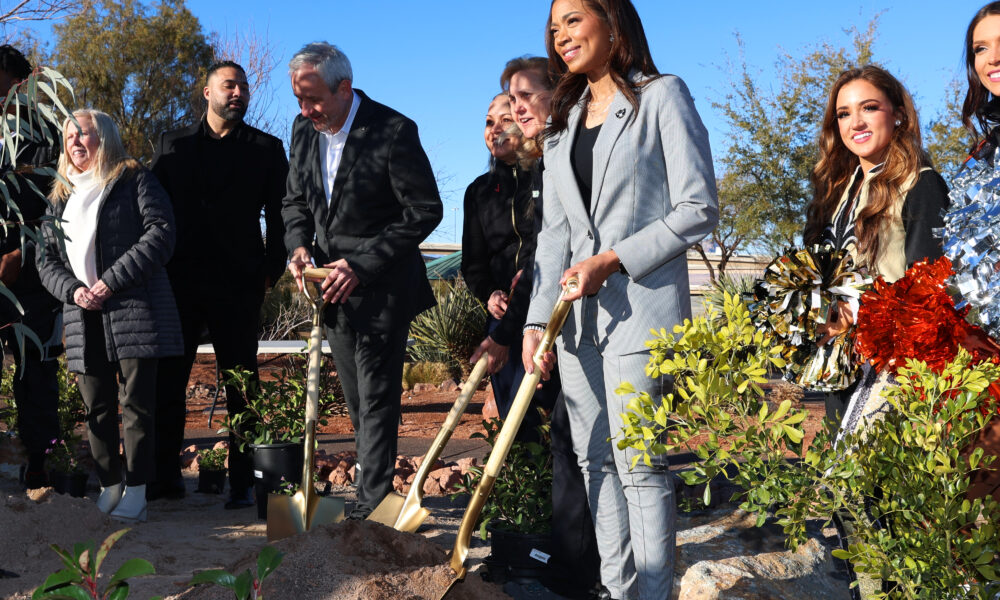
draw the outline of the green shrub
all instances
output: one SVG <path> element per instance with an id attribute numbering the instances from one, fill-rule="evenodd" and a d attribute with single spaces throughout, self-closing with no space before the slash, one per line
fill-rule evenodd
<path id="1" fill-rule="evenodd" d="M 84 422 L 86 418 L 86 408 L 77 384 L 76 374 L 68 371 L 65 356 L 61 356 L 57 359 L 59 364 L 57 375 L 59 391 L 59 400 L 57 408 L 60 431 L 60 438 L 67 439 L 73 436 L 76 427 Z M 13 396 L 13 384 L 15 373 L 15 365 L 9 364 L 0 374 L 0 398 L 7 406 L 0 411 L 0 422 L 4 423 L 8 432 L 16 429 L 16 402 Z"/>
<path id="2" fill-rule="evenodd" d="M 552 505 L 552 457 L 550 449 L 549 425 L 546 421 L 539 429 L 540 442 L 528 442 L 514 441 L 482 511 L 478 525 L 481 539 L 487 540 L 487 526 L 492 522 L 499 528 L 527 534 L 543 534 L 551 531 Z M 473 466 L 457 485 L 453 499 L 461 495 L 473 495 L 484 473 L 483 467 Z M 492 451 L 503 425 L 503 421 L 496 417 L 483 421 L 484 432 L 473 433 L 471 438 L 485 439 Z M 483 462 L 490 460 L 488 453 Z"/>
<path id="3" fill-rule="evenodd" d="M 863 433 L 850 433 L 834 448 L 830 429 L 822 431 L 804 448 L 802 424 L 808 412 L 792 409 L 792 399 L 785 399 L 773 410 L 761 400 L 757 385 L 767 362 L 777 366 L 770 340 L 752 327 L 745 304 L 727 294 L 723 303 L 728 325 L 717 328 L 711 315 L 676 327 L 674 335 L 662 335 L 648 343 L 653 351 L 647 373 L 671 375 L 675 380 L 674 392 L 658 400 L 641 393 L 630 401 L 619 446 L 639 450 L 638 460 L 685 446 L 702 460 L 681 475 L 687 484 L 699 484 L 720 476 L 732 479 L 741 489 L 731 499 L 740 501 L 741 508 L 756 515 L 759 527 L 773 514 L 793 548 L 807 539 L 807 521 L 815 519 L 829 521 L 835 513 L 844 513 L 855 523 L 850 549 L 833 553 L 851 562 L 856 571 L 897 584 L 885 597 L 914 599 L 993 598 L 989 585 L 998 579 L 993 569 L 1000 546 L 1000 506 L 993 499 L 966 499 L 970 473 L 994 460 L 978 449 L 965 455 L 963 451 L 996 411 L 986 386 L 1000 377 L 1000 367 L 991 363 L 973 364 L 964 350 L 938 375 L 921 362 L 909 360 L 884 394 L 894 409 Z M 748 344 L 758 349 L 756 354 L 733 351 Z M 692 436 L 707 432 L 704 442 L 691 444 Z M 878 519 L 888 520 L 888 528 L 877 526 Z M 624 383 L 620 389 L 627 393 L 632 387 Z"/>

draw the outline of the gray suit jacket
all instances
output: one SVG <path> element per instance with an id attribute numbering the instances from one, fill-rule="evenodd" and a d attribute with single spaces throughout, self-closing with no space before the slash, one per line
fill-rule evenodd
<path id="1" fill-rule="evenodd" d="M 607 354 L 621 355 L 643 351 L 651 329 L 670 328 L 690 316 L 689 289 L 686 250 L 711 232 L 719 220 L 715 180 L 707 132 L 695 108 L 688 89 L 680 78 L 667 74 L 640 88 L 638 112 L 619 91 L 614 98 L 593 150 L 593 186 L 590 215 L 585 210 L 571 164 L 571 151 L 583 110 L 579 104 L 571 110 L 566 130 L 546 142 L 543 196 L 543 227 L 538 236 L 532 296 L 527 323 L 546 322 L 560 292 L 558 282 L 566 267 L 613 248 L 630 275 L 612 274 L 596 295 L 576 302 L 563 330 L 562 345 L 572 351 L 580 341 L 582 318 L 596 319 L 596 344 Z"/>

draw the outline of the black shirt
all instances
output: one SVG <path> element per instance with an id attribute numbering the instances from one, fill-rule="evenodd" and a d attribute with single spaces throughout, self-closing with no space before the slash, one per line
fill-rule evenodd
<path id="1" fill-rule="evenodd" d="M 262 292 L 265 278 L 275 281 L 285 269 L 286 254 L 282 238 L 284 231 L 281 214 L 288 165 L 282 143 L 276 138 L 241 122 L 223 138 L 213 138 L 204 118 L 200 123 L 163 134 L 153 165 L 153 171 L 170 196 L 176 218 L 177 242 L 174 254 L 167 268 L 174 286 L 197 291 L 205 287 L 242 294 L 246 285 Z M 261 214 L 263 210 L 266 224 L 266 244 L 261 231 Z"/>
<path id="2" fill-rule="evenodd" d="M 573 169 L 586 211 L 590 214 L 593 177 L 593 148 L 602 126 L 598 125 L 588 129 L 585 125 L 585 119 L 581 118 L 578 131 L 571 154 L 571 160 Z"/>

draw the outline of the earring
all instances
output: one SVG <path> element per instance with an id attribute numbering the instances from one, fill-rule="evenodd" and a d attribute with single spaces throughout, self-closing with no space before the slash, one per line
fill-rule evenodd
<path id="1" fill-rule="evenodd" d="M 895 126 L 900 126 L 902 122 L 901 120 L 897 119 L 895 122 Z"/>
<path id="2" fill-rule="evenodd" d="M 609 35 L 609 41 L 613 43 L 615 38 L 613 34 Z"/>

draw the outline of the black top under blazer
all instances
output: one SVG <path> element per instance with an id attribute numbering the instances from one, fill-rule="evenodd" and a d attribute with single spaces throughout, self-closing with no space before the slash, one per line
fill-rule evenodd
<path id="1" fill-rule="evenodd" d="M 332 311 L 343 309 L 352 328 L 359 333 L 387 333 L 407 326 L 414 316 L 435 304 L 418 246 L 441 221 L 443 210 L 432 168 L 421 145 L 416 124 L 403 115 L 368 98 L 362 91 L 355 90 L 361 99 L 341 157 L 328 208 L 324 190 L 319 137 L 310 120 L 300 115 L 293 124 L 286 194 L 282 212 L 286 230 L 284 242 L 289 253 L 300 247 L 310 248 L 317 266 L 345 258 L 360 282 L 345 304 L 329 307 L 326 317 L 331 324 Z"/>

